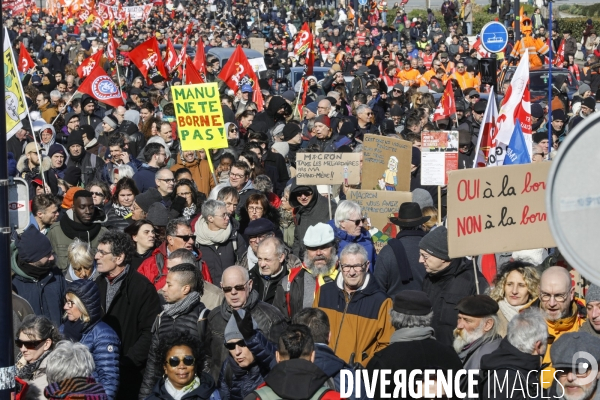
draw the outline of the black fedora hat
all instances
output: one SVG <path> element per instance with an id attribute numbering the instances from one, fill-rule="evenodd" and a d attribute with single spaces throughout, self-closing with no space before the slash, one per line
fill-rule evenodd
<path id="1" fill-rule="evenodd" d="M 402 228 L 415 227 L 421 225 L 430 220 L 431 216 L 423 216 L 421 209 L 418 203 L 410 202 L 402 203 L 399 209 L 398 218 L 394 217 L 389 218 L 390 222 Z"/>

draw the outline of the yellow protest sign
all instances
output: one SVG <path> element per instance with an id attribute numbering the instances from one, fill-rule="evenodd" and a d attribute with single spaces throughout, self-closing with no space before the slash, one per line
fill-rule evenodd
<path id="1" fill-rule="evenodd" d="M 171 87 L 178 131 L 182 150 L 216 149 L 228 147 L 227 134 L 224 128 L 223 114 L 217 82 L 201 84 L 176 86 Z"/>
<path id="2" fill-rule="evenodd" d="M 14 64 L 9 37 L 6 28 L 5 31 L 3 49 L 4 64 L 5 100 L 5 112 L 6 124 L 5 128 L 6 136 L 6 141 L 21 129 L 22 125 L 21 121 L 27 116 L 27 108 L 22 96 L 19 81 L 19 76 Z"/>

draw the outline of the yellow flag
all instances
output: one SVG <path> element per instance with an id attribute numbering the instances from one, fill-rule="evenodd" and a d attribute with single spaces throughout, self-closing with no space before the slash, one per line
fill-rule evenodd
<path id="1" fill-rule="evenodd" d="M 4 52 L 5 105 L 6 123 L 6 140 L 10 139 L 22 126 L 21 120 L 25 118 L 27 114 L 27 107 L 21 94 L 18 72 L 15 70 L 10 43 L 7 33 L 5 29 L 3 52 Z"/>

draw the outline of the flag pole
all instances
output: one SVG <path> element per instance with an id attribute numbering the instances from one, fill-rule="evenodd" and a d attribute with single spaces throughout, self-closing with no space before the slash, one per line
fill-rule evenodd
<path id="1" fill-rule="evenodd" d="M 297 96 L 296 99 L 296 107 L 294 108 L 294 112 L 292 116 L 292 118 L 295 117 L 296 113 L 298 110 L 298 104 L 300 97 L 301 92 L 299 91 Z M 301 80 L 301 88 L 304 88 L 304 83 L 305 77 L 303 76 Z"/>
<path id="2" fill-rule="evenodd" d="M 441 206 L 442 208 L 441 199 L 441 186 L 438 185 L 438 208 L 437 212 L 438 220 L 438 226 L 440 226 L 442 225 L 441 218 Z"/>
<path id="3" fill-rule="evenodd" d="M 27 113 L 27 117 L 29 121 L 35 145 L 36 145 L 36 153 L 38 157 L 40 174 L 44 185 L 44 191 L 47 185 L 46 180 L 44 174 L 42 158 L 40 154 L 39 147 L 37 140 L 36 135 L 33 128 L 33 123 L 29 111 L 29 107 L 26 107 Z M 13 48 L 11 45 L 10 50 L 14 71 L 18 75 L 18 70 L 15 56 L 13 52 Z M 25 102 L 25 95 L 21 79 L 17 79 L 19 87 L 21 94 L 22 101 Z M 8 32 L 6 26 L 4 33 L 8 38 Z"/>
<path id="4" fill-rule="evenodd" d="M 75 91 L 69 100 L 65 105 L 65 107 L 69 105 L 69 104 L 77 93 L 78 93 L 78 90 L 75 90 Z M 52 122 L 51 124 L 54 125 L 54 124 L 60 115 L 60 111 L 58 114 Z"/>
<path id="5" fill-rule="evenodd" d="M 552 22 L 552 6 L 553 0 L 548 0 L 549 14 L 548 25 L 549 31 L 550 49 L 548 53 L 549 60 L 548 69 L 548 134 L 548 158 L 550 161 L 550 155 L 553 144 L 552 131 L 552 105 L 551 107 L 552 99 L 552 61 L 553 51 L 552 46 L 553 42 L 552 37 L 552 31 L 553 27 Z"/>
<path id="6" fill-rule="evenodd" d="M 125 99 L 123 95 L 123 91 L 121 86 L 120 77 L 119 67 L 117 59 L 117 48 L 114 48 L 114 57 L 115 67 L 117 71 L 117 76 L 118 82 L 117 87 L 119 88 L 120 94 L 124 104 L 126 103 Z M 112 43 L 114 43 L 114 36 L 113 27 L 112 23 L 109 27 L 110 30 L 109 35 L 109 39 L 110 37 Z"/>

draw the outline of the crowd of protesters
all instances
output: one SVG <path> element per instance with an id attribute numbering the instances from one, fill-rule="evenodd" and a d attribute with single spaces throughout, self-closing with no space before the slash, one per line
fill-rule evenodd
<path id="1" fill-rule="evenodd" d="M 600 290 L 567 265 L 556 248 L 450 259 L 447 228 L 434 224 L 448 210 L 436 207 L 437 187 L 421 186 L 421 134 L 449 128 L 459 131 L 459 168 L 471 168 L 487 101 L 478 62 L 480 49 L 473 47 L 473 5 L 469 0 L 459 3 L 445 1 L 441 7 L 442 21 L 430 9 L 426 18 L 410 18 L 398 4 L 373 3 L 365 10 L 314 4 L 218 3 L 183 2 L 170 10 L 156 4 L 148 19 L 113 27 L 118 49 L 115 63 L 103 56 L 99 63 L 121 89 L 125 106 L 113 107 L 76 91 L 81 83 L 77 69 L 88 57 L 106 48 L 107 29 L 43 14 L 3 18 L 16 56 L 24 45 L 37 65 L 21 76 L 30 117 L 7 142 L 9 173 L 29 183 L 30 223 L 14 238 L 11 249 L 17 399 L 176 399 L 341 398 L 340 370 L 359 370 L 472 369 L 480 371 L 479 399 L 537 398 L 547 395 L 568 399 L 600 399 L 599 373 L 573 355 L 583 350 L 600 362 Z M 341 182 L 334 187 L 296 184 L 296 156 L 304 152 L 361 152 L 364 134 L 382 135 L 412 142 L 410 186 L 414 201 L 403 203 L 390 221 L 399 231 L 397 237 L 377 248 L 373 240 L 377 231 L 358 204 L 345 198 L 349 190 L 362 187 Z M 190 49 L 205 46 L 205 81 L 219 83 L 228 148 L 182 151 L 170 86 L 183 84 L 179 75 L 147 79 L 129 59 L 128 53 L 150 37 L 180 45 L 188 37 Z M 590 20 L 582 44 L 583 63 L 574 63 L 578 48 L 569 31 L 546 33 L 547 11 L 542 3 L 531 17 L 534 35 L 556 52 L 564 39 L 564 72 L 554 82 L 552 97 L 532 102 L 533 162 L 550 161 L 569 131 L 595 111 L 600 97 L 600 53 L 596 34 Z M 218 75 L 224 64 L 209 49 L 250 45 L 249 38 L 265 38 L 265 70 L 257 83 L 231 90 Z M 315 68 L 324 67 L 322 80 L 313 74 L 293 85 L 291 67 L 305 67 L 306 59 L 294 53 L 293 43 L 304 21 L 314 30 Z M 541 388 L 537 395 L 500 389 L 490 398 L 488 371 Z M 456 116 L 433 122 L 432 115 L 449 80 L 456 100 Z M 491 4 L 490 19 L 496 14 L 510 26 L 514 13 L 510 2 Z M 350 390 L 352 398 L 368 398 L 360 383 Z M 262 93 L 264 108 L 252 100 L 256 89 Z M 514 47 L 514 33 L 510 30 L 506 59 Z M 552 129 L 553 145 L 548 149 L 548 129 Z"/>

